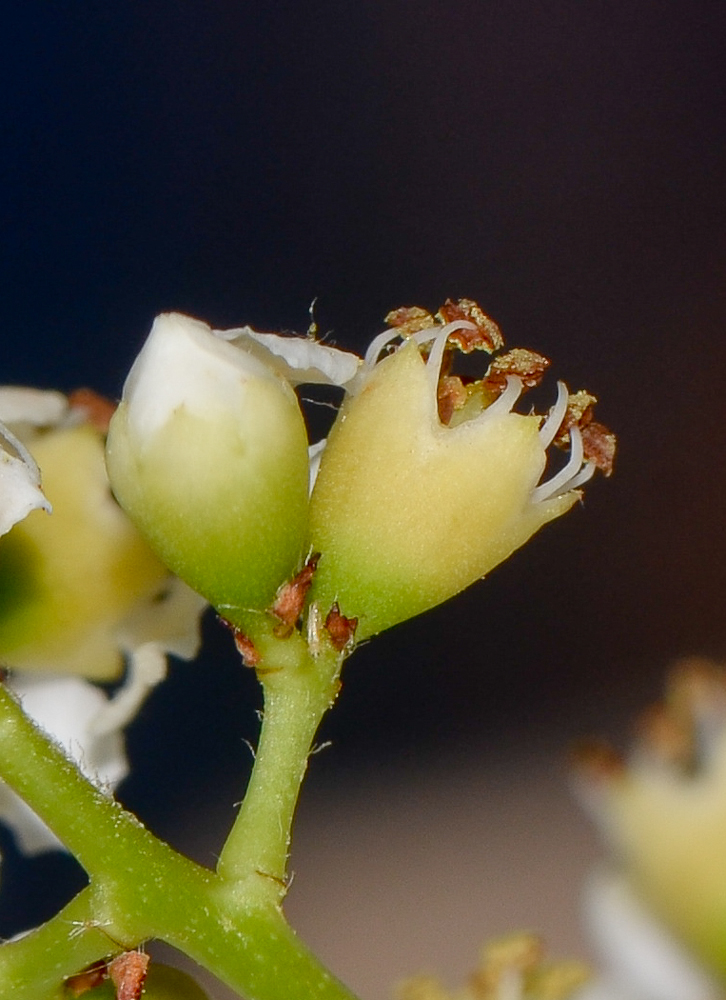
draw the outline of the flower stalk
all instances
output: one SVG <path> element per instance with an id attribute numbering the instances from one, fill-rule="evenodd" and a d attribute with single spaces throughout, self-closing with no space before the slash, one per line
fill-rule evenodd
<path id="1" fill-rule="evenodd" d="M 255 871 L 277 882 L 281 888 L 281 900 L 285 893 L 287 882 L 287 864 L 294 811 L 314 738 L 324 714 L 331 706 L 337 692 L 341 658 L 330 653 L 316 662 L 302 643 L 295 643 L 302 655 L 298 671 L 271 669 L 260 677 L 264 692 L 264 709 L 259 743 L 255 755 L 255 764 L 238 816 L 220 855 L 217 871 L 223 877 L 237 880 Z"/>

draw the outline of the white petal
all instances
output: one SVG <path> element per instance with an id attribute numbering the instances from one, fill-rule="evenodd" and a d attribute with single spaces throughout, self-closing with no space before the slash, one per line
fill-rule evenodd
<path id="1" fill-rule="evenodd" d="M 321 441 L 309 446 L 308 450 L 309 468 L 309 473 L 310 477 L 309 484 L 309 491 L 312 493 L 319 469 L 323 453 L 327 443 L 327 439 L 322 439 Z"/>
<path id="2" fill-rule="evenodd" d="M 362 362 L 356 354 L 325 345 L 309 338 L 255 332 L 249 326 L 237 329 L 212 331 L 219 337 L 234 344 L 239 348 L 250 352 L 262 360 L 293 385 L 306 384 L 324 384 L 344 386 L 353 380 Z"/>
<path id="3" fill-rule="evenodd" d="M 145 602 L 139 602 L 122 624 L 117 633 L 119 645 L 124 652 L 132 658 L 136 651 L 146 644 L 155 644 L 165 652 L 183 659 L 193 659 L 197 654 L 201 640 L 200 631 L 200 617 L 207 605 L 206 600 L 176 577 L 170 576 L 163 594 L 154 596 Z"/>
<path id="4" fill-rule="evenodd" d="M 129 773 L 120 731 L 94 733 L 96 718 L 105 711 L 109 700 L 100 689 L 77 677 L 53 677 L 18 674 L 10 678 L 9 685 L 19 696 L 24 709 L 75 761 L 86 776 L 100 787 L 112 789 Z M 14 831 L 21 849 L 30 854 L 60 846 L 56 837 L 8 787 L 0 784 L 0 816 Z"/>
<path id="5" fill-rule="evenodd" d="M 111 699 L 106 701 L 90 722 L 89 731 L 95 737 L 100 737 L 123 728 L 135 717 L 150 691 L 167 677 L 167 662 L 166 651 L 160 643 L 150 642 L 137 648 L 131 655 L 127 676 L 123 684 Z"/>
<path id="6" fill-rule="evenodd" d="M 589 982 L 572 996 L 571 1000 L 639 1000 L 631 992 L 627 992 L 604 979 L 596 979 Z"/>
<path id="7" fill-rule="evenodd" d="M 68 413 L 69 405 L 66 397 L 61 392 L 18 386 L 0 386 L 0 420 L 18 433 L 17 426 L 42 427 L 52 427 L 61 423 Z"/>
<path id="8" fill-rule="evenodd" d="M 661 925 L 656 922 L 635 896 L 623 876 L 612 872 L 602 872 L 592 877 L 586 891 L 585 903 L 586 917 L 595 946 L 601 957 L 605 971 L 605 980 L 612 983 L 612 996 L 636 1000 L 716 1000 L 723 995 L 720 987 Z"/>
<path id="9" fill-rule="evenodd" d="M 37 465 L 24 447 L 18 440 L 4 425 L 0 424 L 0 535 L 7 533 L 13 526 L 28 515 L 32 510 L 43 509 L 49 512 L 52 508 L 40 489 L 40 475 Z"/>
<path id="10" fill-rule="evenodd" d="M 233 345 L 214 335 L 207 324 L 178 313 L 168 313 L 156 317 L 150 333 L 131 369 L 124 385 L 123 398 L 129 405 L 129 422 L 141 441 L 150 440 L 175 412 L 182 409 L 192 415 L 206 418 L 218 411 L 228 411 L 237 405 L 241 389 L 247 381 L 264 380 L 282 384 L 275 371 L 250 353 L 238 350 Z"/>

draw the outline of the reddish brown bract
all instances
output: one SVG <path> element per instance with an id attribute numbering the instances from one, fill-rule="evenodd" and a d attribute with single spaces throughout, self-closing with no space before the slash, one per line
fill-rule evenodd
<path id="1" fill-rule="evenodd" d="M 94 963 L 85 969 L 65 980 L 65 986 L 71 997 L 76 998 L 102 984 L 107 977 L 107 965 L 106 961 L 102 959 Z"/>
<path id="2" fill-rule="evenodd" d="M 329 635 L 331 643 L 336 650 L 341 651 L 352 642 L 358 623 L 358 617 L 348 618 L 341 614 L 338 604 L 334 603 L 326 618 L 324 625 Z"/>
<path id="3" fill-rule="evenodd" d="M 312 583 L 314 573 L 320 556 L 315 554 L 310 557 L 301 571 L 290 581 L 281 586 L 271 609 L 271 613 L 281 622 L 281 628 L 275 632 L 280 637 L 292 631 L 301 615 L 303 610 L 307 593 Z"/>
<path id="4" fill-rule="evenodd" d="M 139 951 L 130 951 L 122 953 L 112 960 L 108 966 L 108 973 L 117 990 L 117 1000 L 140 1000 L 149 965 L 149 956 Z"/>
<path id="5" fill-rule="evenodd" d="M 238 629 L 233 629 L 233 636 L 236 647 L 242 658 L 244 665 L 250 668 L 255 668 L 261 663 L 261 656 L 251 639 Z"/>

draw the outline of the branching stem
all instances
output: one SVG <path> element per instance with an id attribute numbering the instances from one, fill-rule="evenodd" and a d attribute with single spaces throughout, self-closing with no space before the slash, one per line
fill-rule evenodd
<path id="1" fill-rule="evenodd" d="M 157 937 L 183 951 L 248 1000 L 289 1000 L 292 983 L 297 1000 L 356 1000 L 295 937 L 282 912 L 291 824 L 312 741 L 321 718 L 334 699 L 340 662 L 338 655 L 313 659 L 302 642 L 281 646 L 283 665 L 262 677 L 266 705 L 258 753 L 245 800 L 224 849 L 216 873 L 192 863 L 157 838 L 111 797 L 88 781 L 55 743 L 29 720 L 12 694 L 0 685 L 0 776 L 29 804 L 79 860 L 89 875 L 89 885 L 53 919 L 30 934 L 0 947 L 0 995 L 20 1000 L 61 1000 L 64 980 L 91 962 Z"/>

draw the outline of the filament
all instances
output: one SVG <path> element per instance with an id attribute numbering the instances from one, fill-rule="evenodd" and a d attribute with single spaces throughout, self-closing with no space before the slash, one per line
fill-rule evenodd
<path id="1" fill-rule="evenodd" d="M 542 445 L 545 450 L 549 447 L 556 435 L 565 416 L 569 399 L 569 395 L 567 387 L 564 382 L 558 381 L 557 385 L 558 393 L 556 401 L 550 412 L 539 431 L 540 440 Z"/>
<path id="2" fill-rule="evenodd" d="M 578 479 L 582 468 L 584 454 L 583 450 L 582 437 L 579 427 L 573 426 L 570 431 L 570 444 L 571 450 L 570 457 L 566 465 L 551 478 L 534 489 L 532 495 L 532 501 L 537 502 L 548 499 L 553 496 L 566 492 L 571 488 L 571 483 Z"/>

